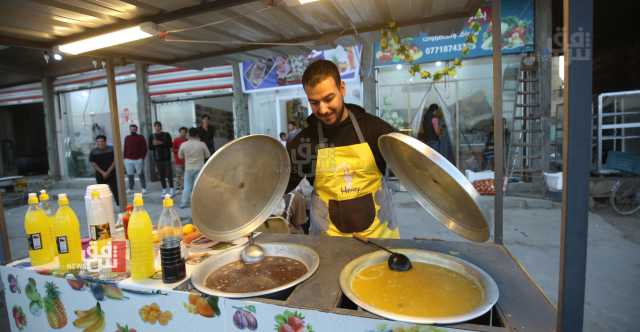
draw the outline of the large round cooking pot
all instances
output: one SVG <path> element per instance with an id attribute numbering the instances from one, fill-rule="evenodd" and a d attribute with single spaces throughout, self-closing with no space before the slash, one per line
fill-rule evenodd
<path id="1" fill-rule="evenodd" d="M 404 315 L 387 311 L 369 304 L 355 293 L 352 288 L 352 282 L 358 273 L 369 266 L 381 263 L 386 264 L 389 254 L 383 251 L 377 251 L 358 257 L 347 264 L 341 272 L 339 280 L 342 291 L 348 298 L 360 307 L 372 313 L 389 319 L 418 324 L 449 324 L 467 321 L 483 315 L 493 307 L 498 299 L 499 293 L 497 285 L 490 275 L 478 267 L 459 258 L 437 252 L 413 249 L 394 249 L 394 251 L 402 253 L 408 256 L 412 262 L 420 262 L 439 266 L 456 272 L 468 278 L 478 285 L 482 291 L 483 295 L 481 303 L 472 310 L 463 314 L 452 316 L 436 317 Z"/>
<path id="2" fill-rule="evenodd" d="M 210 288 L 206 286 L 206 279 L 212 272 L 216 271 L 225 265 L 240 260 L 240 254 L 244 248 L 244 246 L 231 249 L 219 255 L 211 256 L 201 263 L 191 276 L 191 280 L 194 286 L 201 292 L 211 295 L 230 298 L 236 298 L 253 297 L 276 293 L 294 286 L 302 282 L 312 276 L 319 266 L 319 257 L 315 251 L 303 245 L 286 243 L 260 243 L 261 246 L 264 250 L 266 256 L 279 256 L 294 259 L 304 264 L 307 268 L 307 272 L 299 278 L 288 283 L 275 288 L 260 291 L 240 293 L 233 293 L 225 292 Z"/>

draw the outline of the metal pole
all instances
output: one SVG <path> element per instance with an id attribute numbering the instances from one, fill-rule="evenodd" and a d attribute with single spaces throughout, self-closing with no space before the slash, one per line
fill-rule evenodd
<path id="1" fill-rule="evenodd" d="M 494 133 L 494 159 L 495 183 L 496 193 L 494 203 L 494 240 L 496 244 L 503 244 L 503 198 L 504 194 L 503 190 L 504 174 L 504 140 L 502 114 L 502 72 L 501 51 L 502 47 L 501 28 L 501 6 L 500 1 L 492 1 L 492 33 L 493 55 L 493 91 Z"/>
<path id="2" fill-rule="evenodd" d="M 597 140 L 598 138 L 597 147 L 597 169 L 599 172 L 602 168 L 603 149 L 602 145 L 603 135 L 602 131 L 603 121 L 603 96 L 601 93 L 598 97 L 598 110 L 597 127 L 598 125 L 597 132 Z"/>
<path id="3" fill-rule="evenodd" d="M 592 73 L 591 40 L 593 25 L 593 0 L 564 0 L 563 5 L 564 26 L 563 33 L 563 43 L 565 80 L 564 99 L 563 170 L 563 199 L 560 256 L 560 268 L 557 327 L 557 331 L 582 331 L 583 325 L 586 269 L 588 221 L 588 178 L 591 164 L 590 159 L 591 145 L 584 142 L 591 142 L 591 118 Z"/>
<path id="4" fill-rule="evenodd" d="M 43 105 L 44 105 L 45 123 L 47 143 L 47 150 L 49 169 L 49 175 L 56 180 L 60 180 L 61 176 L 60 167 L 60 161 L 58 152 L 57 127 L 55 113 L 55 105 L 54 100 L 55 96 L 52 77 L 47 76 L 42 79 Z"/>
<path id="5" fill-rule="evenodd" d="M 3 201 L 3 195 L 0 191 L 0 241 L 2 244 L 0 255 L 1 260 L 0 263 L 6 265 L 12 261 L 11 249 L 10 244 L 10 239 L 8 235 L 8 230 L 6 224 Z"/>
<path id="6" fill-rule="evenodd" d="M 106 62 L 105 70 L 107 79 L 107 89 L 108 91 L 112 131 L 112 139 L 114 150 L 114 158 L 117 181 L 118 199 L 121 212 L 126 209 L 126 203 L 127 201 L 125 189 L 125 178 L 122 147 L 120 131 L 119 115 L 117 103 L 117 98 L 114 68 L 112 60 L 108 59 Z"/>

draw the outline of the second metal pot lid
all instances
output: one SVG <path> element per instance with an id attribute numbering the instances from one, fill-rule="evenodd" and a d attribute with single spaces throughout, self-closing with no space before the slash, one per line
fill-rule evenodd
<path id="1" fill-rule="evenodd" d="M 250 233 L 260 226 L 269 216 L 283 196 L 288 183 L 290 172 L 290 161 L 287 151 L 279 141 L 267 135 L 250 135 L 235 140 L 223 146 L 207 161 L 196 179 L 192 196 L 192 214 L 193 222 L 206 237 L 215 241 L 227 241 L 236 239 Z"/>
<path id="2" fill-rule="evenodd" d="M 477 242 L 485 242 L 489 237 L 489 231 L 486 212 L 482 209 L 479 200 L 480 196 L 473 186 L 461 172 L 444 157 L 422 142 L 410 136 L 398 133 L 391 133 L 380 137 L 378 143 L 382 154 L 388 166 L 399 179 L 402 184 L 420 204 L 425 209 L 447 228 L 465 238 Z"/>

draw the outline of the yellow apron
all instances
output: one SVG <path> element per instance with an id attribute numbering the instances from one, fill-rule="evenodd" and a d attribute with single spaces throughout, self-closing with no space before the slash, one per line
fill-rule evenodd
<path id="1" fill-rule="evenodd" d="M 321 123 L 318 123 L 319 146 L 318 150 L 315 170 L 314 191 L 312 197 L 310 234 L 324 234 L 332 236 L 351 236 L 355 233 L 371 238 L 399 238 L 399 230 L 396 225 L 392 223 L 390 194 L 384 184 L 383 177 L 377 166 L 373 153 L 364 138 L 354 115 L 349 111 L 349 115 L 360 143 L 348 146 L 332 147 L 324 147 L 325 140 Z"/>

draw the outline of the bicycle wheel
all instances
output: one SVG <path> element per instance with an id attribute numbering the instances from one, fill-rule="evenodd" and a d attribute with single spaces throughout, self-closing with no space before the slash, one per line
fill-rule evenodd
<path id="1" fill-rule="evenodd" d="M 633 179 L 631 180 L 621 180 L 614 188 L 610 197 L 610 203 L 615 212 L 622 215 L 631 215 L 639 211 L 640 211 L 640 181 Z"/>

